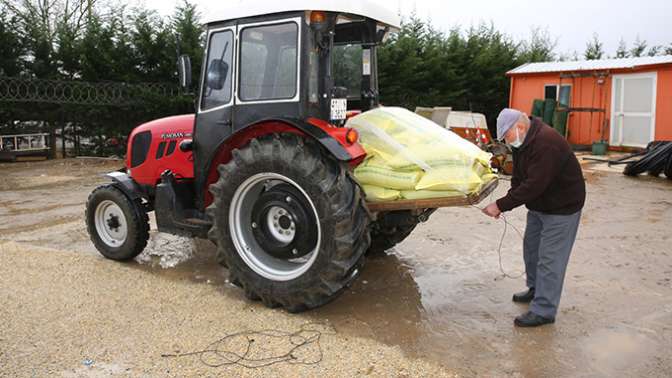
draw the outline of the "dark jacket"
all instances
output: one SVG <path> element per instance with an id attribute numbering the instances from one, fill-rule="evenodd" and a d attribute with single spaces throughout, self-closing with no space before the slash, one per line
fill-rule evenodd
<path id="1" fill-rule="evenodd" d="M 528 209 L 545 213 L 566 215 L 575 213 L 583 208 L 586 195 L 584 179 L 580 165 L 567 141 L 560 134 L 537 118 L 533 118 L 528 132 L 522 145 L 517 149 L 513 148 L 513 176 L 511 180 L 511 188 L 505 197 L 496 201 L 500 211 L 509 211 L 524 204 Z"/>

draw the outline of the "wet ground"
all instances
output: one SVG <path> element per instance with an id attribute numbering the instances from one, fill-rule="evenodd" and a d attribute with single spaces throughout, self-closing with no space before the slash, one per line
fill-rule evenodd
<path id="1" fill-rule="evenodd" d="M 511 293 L 524 288 L 524 278 L 505 278 L 499 267 L 498 246 L 505 224 L 485 217 L 475 208 L 441 209 L 385 257 L 371 258 L 358 282 L 340 298 L 323 308 L 296 316 L 246 301 L 240 291 L 226 282 L 226 271 L 217 267 L 211 243 L 152 232 L 147 250 L 132 264 L 117 264 L 101 259 L 89 241 L 83 222 L 83 205 L 90 190 L 105 180 L 96 175 L 117 168 L 121 162 L 86 160 L 44 162 L 0 164 L 0 262 L 20 264 L 23 254 L 39 268 L 39 255 L 54 250 L 62 269 L 84 269 L 88 271 L 64 273 L 107 276 L 100 270 L 123 268 L 123 274 L 145 282 L 137 290 L 139 296 L 151 291 L 153 300 L 164 290 L 217 293 L 210 301 L 235 317 L 241 311 L 255 311 L 255 321 L 236 320 L 238 327 L 261 329 L 287 323 L 296 326 L 302 322 L 326 322 L 338 332 L 324 343 L 330 346 L 319 371 L 276 366 L 254 371 L 254 375 L 280 374 L 285 370 L 293 375 L 429 375 L 442 374 L 501 376 L 672 376 L 672 181 L 649 177 L 629 178 L 596 165 L 584 165 L 588 187 L 588 200 L 566 278 L 561 308 L 556 324 L 536 329 L 514 329 L 512 319 L 527 308 L 510 302 Z M 501 268 L 510 276 L 517 276 L 522 268 L 521 237 L 510 226 L 501 245 Z M 20 332 L 8 325 L 0 326 L 0 376 L 4 360 L 10 366 L 20 360 L 9 355 L 17 348 Z M 1 293 L 13 304 L 2 315 L 12 319 L 21 317 L 21 307 L 30 310 L 31 303 L 12 303 L 6 291 L 18 289 L 20 280 L 7 278 L 11 268 L 0 266 Z M 112 353 L 112 365 L 102 373 L 119 373 L 115 367 L 126 366 L 125 374 L 158 374 L 155 370 L 130 363 L 137 360 Z M 164 313 L 217 313 L 212 307 L 205 309 L 196 301 L 186 310 L 178 302 L 163 309 Z M 525 222 L 525 210 L 519 209 L 508 215 L 507 220 L 522 232 Z M 208 344 L 210 340 L 194 331 L 189 344 Z M 56 291 L 53 307 L 42 309 L 48 312 L 58 309 L 58 296 L 69 297 L 71 293 Z M 66 367 L 73 361 L 56 371 L 86 374 L 92 371 Z M 492 198 L 505 192 L 509 183 L 503 182 Z M 114 313 L 115 307 L 101 303 L 99 309 Z M 39 280 L 24 283 L 42 291 Z M 167 375 L 190 375 L 177 368 Z M 350 371 L 337 363 L 343 357 L 348 363 Z M 124 296 L 108 299 L 117 304 L 124 301 Z M 77 268 L 63 267 L 73 258 Z M 214 375 L 222 372 L 204 369 L 198 371 Z M 88 319 L 92 327 L 106 327 Z M 48 263 L 43 274 L 51 274 Z M 244 368 L 236 373 L 249 374 Z"/>

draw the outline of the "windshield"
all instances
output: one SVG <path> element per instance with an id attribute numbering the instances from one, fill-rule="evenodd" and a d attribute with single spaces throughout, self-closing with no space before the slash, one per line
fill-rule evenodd
<path id="1" fill-rule="evenodd" d="M 347 88 L 348 99 L 361 99 L 363 67 L 363 49 L 361 45 L 357 44 L 349 44 L 345 45 L 335 45 L 332 54 L 334 82 L 334 86 Z"/>

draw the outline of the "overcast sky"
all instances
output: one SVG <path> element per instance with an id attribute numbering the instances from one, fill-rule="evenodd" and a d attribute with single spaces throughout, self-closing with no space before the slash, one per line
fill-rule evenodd
<path id="1" fill-rule="evenodd" d="M 533 0 L 389 0 L 373 0 L 402 13 L 402 17 L 407 17 L 415 10 L 420 18 L 429 19 L 435 27 L 445 31 L 456 25 L 467 27 L 482 21 L 495 23 L 496 28 L 518 39 L 529 38 L 531 28 L 535 26 L 546 28 L 557 41 L 557 52 L 571 54 L 576 50 L 581 56 L 587 42 L 596 31 L 604 44 L 606 54 L 613 55 L 618 46 L 619 41 L 622 37 L 630 47 L 637 37 L 647 41 L 649 45 L 672 45 L 672 26 L 670 28 L 672 12 L 672 0 L 609 0 L 565 0 L 561 1 Z M 178 0 L 135 0 L 166 15 L 171 12 Z M 238 0 L 193 0 L 199 7 L 202 14 L 220 8 L 224 3 Z"/>

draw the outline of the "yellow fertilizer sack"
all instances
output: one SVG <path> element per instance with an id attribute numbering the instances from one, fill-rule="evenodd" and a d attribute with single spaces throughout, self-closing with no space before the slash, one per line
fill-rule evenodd
<path id="1" fill-rule="evenodd" d="M 415 157 L 425 163 L 428 167 L 426 170 L 436 167 L 447 166 L 457 166 L 464 167 L 474 163 L 473 157 L 466 159 L 460 154 L 450 154 L 445 151 L 445 147 L 428 144 L 425 148 L 416 152 Z M 374 150 L 371 159 L 370 164 L 378 166 L 382 166 L 390 168 L 396 171 L 414 171 L 421 170 L 418 164 L 399 155 L 391 155 L 379 152 Z"/>
<path id="2" fill-rule="evenodd" d="M 392 201 L 396 200 L 400 198 L 400 192 L 396 190 L 384 188 L 376 186 L 370 185 L 362 185 L 367 199 L 369 201 Z"/>
<path id="3" fill-rule="evenodd" d="M 434 198 L 459 197 L 464 197 L 463 193 L 456 191 L 441 191 L 419 190 L 414 190 L 410 191 L 401 191 L 401 198 L 409 200 L 427 199 Z"/>
<path id="4" fill-rule="evenodd" d="M 365 185 L 369 185 L 398 190 L 410 190 L 414 189 L 422 174 L 423 173 L 418 171 L 412 172 L 403 172 L 384 167 L 369 165 L 365 162 L 364 164 L 357 167 L 354 172 L 355 177 L 360 184 Z"/>
<path id="5" fill-rule="evenodd" d="M 358 131 L 360 136 L 360 142 L 367 153 L 367 160 L 354 171 L 354 176 L 361 184 L 402 191 L 404 199 L 415 196 L 409 192 L 420 191 L 449 192 L 443 194 L 452 196 L 453 192 L 470 193 L 479 189 L 484 181 L 480 177 L 492 173 L 489 167 L 491 155 L 481 150 L 477 146 L 433 122 L 403 108 L 391 107 L 381 107 L 363 113 L 349 119 L 346 125 Z M 434 198 L 435 194 L 420 193 L 421 196 L 430 195 Z"/>
<path id="6" fill-rule="evenodd" d="M 482 181 L 478 174 L 470 169 L 465 169 L 465 167 L 453 166 L 445 166 L 433 169 L 425 173 L 423 177 L 418 183 L 415 188 L 416 190 L 451 191 L 457 191 L 464 194 L 468 194 L 479 189 Z"/>

